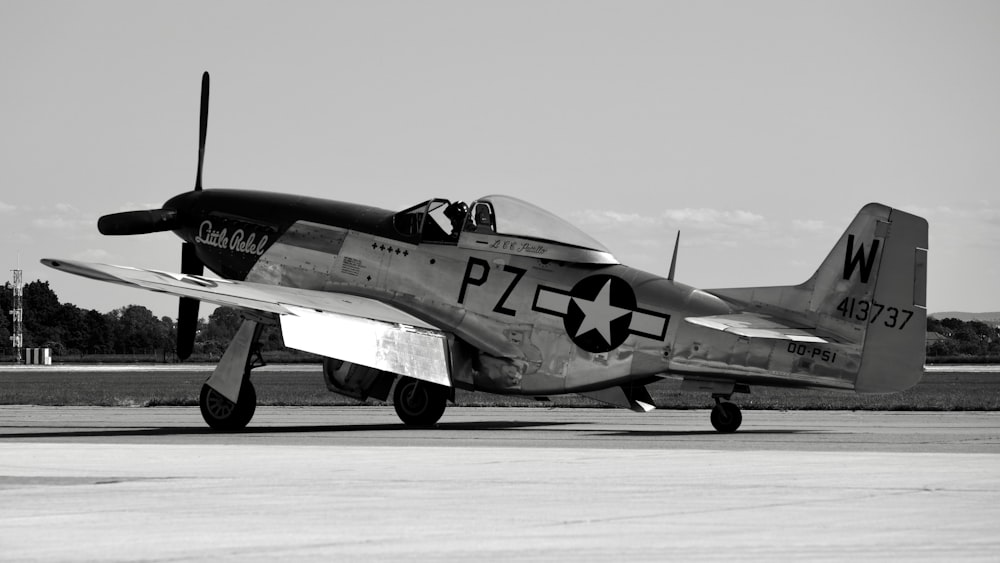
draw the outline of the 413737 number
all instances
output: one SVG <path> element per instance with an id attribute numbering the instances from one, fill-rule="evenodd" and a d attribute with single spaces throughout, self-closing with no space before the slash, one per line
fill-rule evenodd
<path id="1" fill-rule="evenodd" d="M 913 316 L 913 311 L 853 297 L 845 297 L 840 303 L 836 310 L 842 313 L 842 317 L 872 324 L 881 323 L 884 327 L 902 330 Z"/>

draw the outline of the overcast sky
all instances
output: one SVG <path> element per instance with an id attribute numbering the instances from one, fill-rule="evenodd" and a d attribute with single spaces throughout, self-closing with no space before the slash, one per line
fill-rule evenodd
<path id="1" fill-rule="evenodd" d="M 47 279 L 62 301 L 104 311 L 134 303 L 176 317 L 175 299 L 65 275 L 39 265 L 42 257 L 80 259 L 178 271 L 180 240 L 171 234 L 102 238 L 95 223 L 106 212 L 158 207 L 173 195 L 193 188 L 196 168 L 199 88 L 203 69 L 213 75 L 204 186 L 252 188 L 305 194 L 400 209 L 434 196 L 468 200 L 496 192 L 522 198 L 563 216 L 604 243 L 627 265 L 666 275 L 675 234 L 682 233 L 677 280 L 702 288 L 801 283 L 813 272 L 860 207 L 873 200 L 924 216 L 930 223 L 929 310 L 1000 311 L 1000 1 L 674 2 L 499 1 L 495 2 L 1 2 L 0 7 L 0 207 L 3 277 L 20 262 L 26 280 Z"/>

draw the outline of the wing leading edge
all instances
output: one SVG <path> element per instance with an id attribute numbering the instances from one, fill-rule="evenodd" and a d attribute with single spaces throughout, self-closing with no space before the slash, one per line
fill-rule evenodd
<path id="1" fill-rule="evenodd" d="M 285 346 L 450 387 L 447 336 L 440 329 L 386 303 L 373 299 L 345 294 L 187 275 L 161 271 L 94 263 L 49 259 L 42 259 L 43 264 L 65 272 L 101 281 L 184 297 L 189 297 L 216 304 L 278 315 Z"/>

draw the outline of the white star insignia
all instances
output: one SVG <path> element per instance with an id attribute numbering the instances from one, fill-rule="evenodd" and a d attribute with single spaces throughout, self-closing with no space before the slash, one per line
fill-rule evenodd
<path id="1" fill-rule="evenodd" d="M 597 330 L 607 344 L 611 345 L 611 323 L 633 311 L 610 305 L 610 290 L 611 280 L 609 279 L 605 284 L 594 300 L 590 301 L 576 297 L 572 298 L 585 315 L 574 337 L 579 337 L 591 330 Z"/>

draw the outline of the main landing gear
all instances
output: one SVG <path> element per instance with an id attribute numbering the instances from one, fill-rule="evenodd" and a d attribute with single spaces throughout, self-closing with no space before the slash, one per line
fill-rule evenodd
<path id="1" fill-rule="evenodd" d="M 742 415 L 739 406 L 729 401 L 729 396 L 713 395 L 716 403 L 715 407 L 711 410 L 711 423 L 716 430 L 723 433 L 730 433 L 734 432 L 740 427 L 742 420 Z"/>
<path id="2" fill-rule="evenodd" d="M 245 320 L 231 342 L 212 375 L 202 387 L 199 403 L 201 413 L 206 423 L 213 429 L 223 431 L 237 431 L 247 426 L 255 412 L 257 399 L 255 390 L 250 380 L 251 369 L 265 365 L 259 353 L 258 340 L 263 327 L 258 321 Z"/>
<path id="3" fill-rule="evenodd" d="M 451 390 L 447 387 L 403 376 L 396 382 L 393 394 L 393 405 L 398 416 L 407 426 L 424 427 L 433 426 L 443 415 Z"/>
<path id="4" fill-rule="evenodd" d="M 202 417 L 211 428 L 222 431 L 232 431 L 244 428 L 253 417 L 256 407 L 256 392 L 248 377 L 242 384 L 239 392 L 238 401 L 234 403 L 211 387 L 207 383 L 202 386 L 199 403 Z"/>

